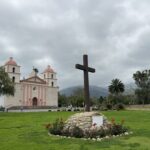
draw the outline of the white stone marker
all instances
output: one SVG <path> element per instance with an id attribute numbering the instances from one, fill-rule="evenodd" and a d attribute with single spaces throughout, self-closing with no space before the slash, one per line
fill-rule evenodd
<path id="1" fill-rule="evenodd" d="M 92 116 L 92 124 L 96 124 L 96 126 L 102 126 L 103 124 L 103 116 Z"/>

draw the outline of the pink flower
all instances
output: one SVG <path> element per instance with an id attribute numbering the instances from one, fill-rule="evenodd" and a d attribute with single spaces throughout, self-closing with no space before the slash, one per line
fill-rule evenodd
<path id="1" fill-rule="evenodd" d="M 95 123 L 94 122 L 92 126 L 96 126 L 98 124 Z"/>

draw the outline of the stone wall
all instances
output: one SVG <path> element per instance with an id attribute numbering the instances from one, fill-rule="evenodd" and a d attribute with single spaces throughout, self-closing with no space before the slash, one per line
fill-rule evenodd
<path id="1" fill-rule="evenodd" d="M 106 126 L 108 123 L 109 125 L 109 123 L 106 117 L 104 116 L 103 115 L 103 114 L 96 112 L 84 112 L 82 113 L 78 113 L 71 116 L 65 123 L 65 128 L 63 129 L 70 129 L 74 127 L 75 126 L 76 126 L 82 129 L 83 130 L 87 130 L 91 129 L 92 125 L 92 116 L 103 116 L 103 126 Z"/>

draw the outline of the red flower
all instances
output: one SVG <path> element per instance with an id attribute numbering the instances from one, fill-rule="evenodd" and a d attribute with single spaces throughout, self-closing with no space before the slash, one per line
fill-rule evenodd
<path id="1" fill-rule="evenodd" d="M 49 124 L 46 124 L 45 127 L 47 129 L 49 129 L 51 126 L 50 122 Z"/>
<path id="2" fill-rule="evenodd" d="M 98 124 L 94 123 L 93 126 L 96 126 Z"/>
<path id="3" fill-rule="evenodd" d="M 121 125 L 123 125 L 125 121 L 123 118 L 121 121 Z"/>
<path id="4" fill-rule="evenodd" d="M 115 119 L 113 117 L 111 120 L 112 125 L 113 124 L 115 124 Z"/>

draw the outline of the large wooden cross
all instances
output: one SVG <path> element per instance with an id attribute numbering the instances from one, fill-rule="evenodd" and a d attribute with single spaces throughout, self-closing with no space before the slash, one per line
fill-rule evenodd
<path id="1" fill-rule="evenodd" d="M 83 55 L 83 65 L 77 64 L 75 66 L 76 68 L 84 71 L 84 90 L 85 104 L 85 111 L 90 111 L 90 100 L 89 85 L 89 81 L 88 72 L 90 72 L 94 73 L 95 71 L 95 69 L 93 68 L 88 67 L 88 55 Z"/>

